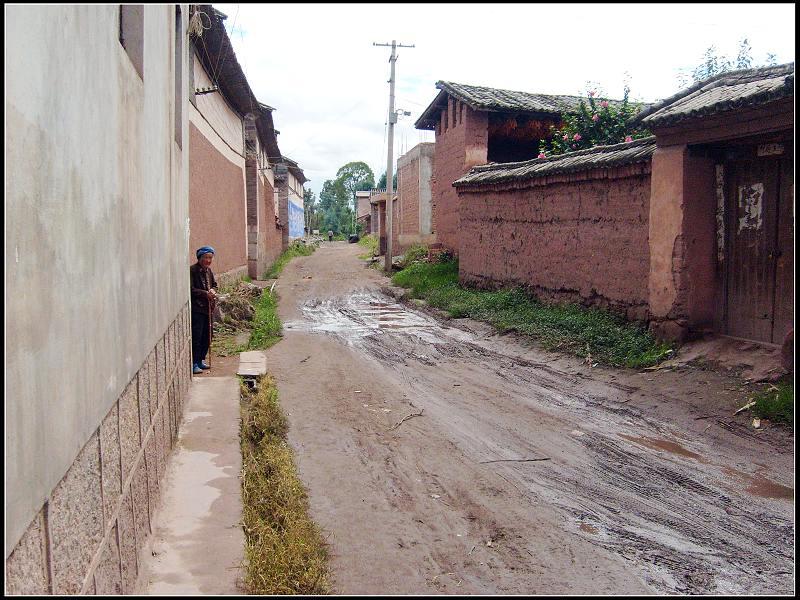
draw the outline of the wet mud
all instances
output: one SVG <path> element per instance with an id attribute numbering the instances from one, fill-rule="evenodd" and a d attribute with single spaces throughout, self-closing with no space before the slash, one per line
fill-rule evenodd
<path id="1" fill-rule="evenodd" d="M 285 322 L 286 331 L 325 336 L 392 374 L 449 445 L 476 464 L 506 481 L 526 498 L 532 511 L 543 505 L 559 514 L 564 535 L 572 535 L 622 561 L 654 593 L 723 594 L 791 594 L 794 590 L 794 489 L 773 479 L 786 476 L 762 467 L 751 473 L 741 457 L 770 453 L 770 441 L 726 420 L 714 419 L 702 430 L 689 430 L 684 422 L 679 423 L 630 400 L 647 395 L 653 406 L 670 403 L 669 391 L 649 392 L 638 375 L 594 378 L 569 360 L 555 360 L 485 332 L 452 325 L 398 302 L 374 289 L 363 288 L 345 294 L 299 297 L 296 317 Z M 505 546 L 520 564 L 531 563 L 525 546 L 506 532 Z M 443 489 L 433 494 L 435 501 L 459 503 L 457 491 Z M 410 502 L 401 479 L 395 482 L 397 507 Z M 714 425 L 716 436 L 700 435 Z M 378 412 L 382 408 L 363 402 L 364 407 Z M 440 583 L 428 583 L 439 592 Z M 388 474 L 396 470 L 387 462 Z"/>

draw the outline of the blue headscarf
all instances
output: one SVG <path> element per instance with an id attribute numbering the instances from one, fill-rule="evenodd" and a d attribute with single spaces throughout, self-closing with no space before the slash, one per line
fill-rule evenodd
<path id="1" fill-rule="evenodd" d="M 208 253 L 215 254 L 215 250 L 212 247 L 208 246 L 203 246 L 196 251 L 196 256 L 198 260 L 199 260 L 202 255 Z"/>

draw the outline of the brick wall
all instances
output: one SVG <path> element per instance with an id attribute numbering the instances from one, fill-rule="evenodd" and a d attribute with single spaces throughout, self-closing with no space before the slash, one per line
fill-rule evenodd
<path id="1" fill-rule="evenodd" d="M 78 455 L 60 483 L 56 486 L 6 561 L 6 594 L 131 594 L 141 564 L 139 554 L 151 532 L 152 519 L 159 503 L 167 459 L 176 441 L 191 380 L 190 308 L 187 303 L 176 317 Z"/>
<path id="2" fill-rule="evenodd" d="M 486 163 L 488 143 L 488 113 L 474 111 L 467 106 L 450 98 L 446 109 L 442 111 L 439 124 L 436 129 L 435 154 L 433 170 L 432 231 L 437 234 L 437 240 L 444 246 L 458 253 L 460 251 L 458 195 L 451 183 L 467 172 L 473 166 Z"/>
<path id="3" fill-rule="evenodd" d="M 398 176 L 399 228 L 398 235 L 403 237 L 419 233 L 419 200 L 420 196 L 419 181 L 419 158 L 417 157 L 405 163 L 398 162 Z M 402 241 L 397 243 L 406 243 Z"/>
<path id="4" fill-rule="evenodd" d="M 469 284 L 491 288 L 509 284 L 527 285 L 542 299 L 553 301 L 581 301 L 586 304 L 622 311 L 631 319 L 647 319 L 649 263 L 648 231 L 649 227 L 650 163 L 590 173 L 548 178 L 522 188 L 491 186 L 459 192 L 461 237 L 460 262 L 460 280 Z"/>

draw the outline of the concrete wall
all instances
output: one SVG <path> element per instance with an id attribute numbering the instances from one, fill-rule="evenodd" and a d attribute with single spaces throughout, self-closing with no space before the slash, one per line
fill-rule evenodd
<path id="1" fill-rule="evenodd" d="M 136 555 L 148 534 L 150 512 L 158 498 L 158 480 L 180 417 L 189 377 L 188 283 L 186 257 L 188 242 L 188 124 L 186 110 L 181 111 L 176 133 L 175 35 L 187 30 L 188 5 L 181 5 L 183 21 L 176 26 L 174 5 L 144 7 L 144 67 L 141 79 L 119 39 L 119 6 L 15 6 L 6 10 L 6 51 L 23 58 L 6 64 L 6 368 L 6 591 L 12 593 L 87 593 L 129 590 L 137 569 Z M 179 63 L 182 98 L 188 98 L 188 51 Z"/>
<path id="2" fill-rule="evenodd" d="M 464 174 L 474 165 L 487 163 L 488 133 L 488 113 L 475 111 L 449 97 L 447 109 L 442 111 L 439 123 L 436 128 L 435 157 L 433 168 L 432 233 L 436 234 L 439 242 L 457 253 L 460 252 L 458 195 L 452 183 Z"/>
<path id="3" fill-rule="evenodd" d="M 460 278 L 463 282 L 481 287 L 493 288 L 508 284 L 529 286 L 542 299 L 553 301 L 576 301 L 624 312 L 629 319 L 647 318 L 649 259 L 648 248 L 648 228 L 650 185 L 649 165 L 634 165 L 627 167 L 554 177 L 529 182 L 520 182 L 518 186 L 490 186 L 480 189 L 459 191 L 461 249 L 459 257 Z"/>

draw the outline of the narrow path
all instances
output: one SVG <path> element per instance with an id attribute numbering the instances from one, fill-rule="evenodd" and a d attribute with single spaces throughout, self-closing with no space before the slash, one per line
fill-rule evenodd
<path id="1" fill-rule="evenodd" d="M 235 377 L 193 378 L 184 420 L 175 451 L 171 455 L 162 483 L 165 487 L 152 527 L 153 532 L 149 544 L 142 552 L 143 561 L 136 586 L 137 594 L 161 595 L 180 594 L 240 594 L 240 566 L 243 560 L 244 540 L 241 525 L 241 500 L 240 485 L 241 457 L 239 439 L 239 384 Z"/>
<path id="2" fill-rule="evenodd" d="M 412 594 L 435 593 L 491 594 L 792 593 L 794 528 L 792 439 L 775 430 L 754 434 L 729 417 L 740 398 L 730 391 L 737 383 L 723 374 L 688 368 L 675 372 L 640 372 L 591 368 L 572 358 L 541 351 L 470 320 L 441 321 L 400 304 L 380 292 L 388 280 L 356 258 L 361 248 L 343 243 L 324 243 L 314 255 L 290 262 L 277 284 L 285 338 L 268 352 L 268 369 L 275 375 L 301 477 L 309 490 L 312 516 L 329 535 L 336 592 L 348 594 Z"/>

